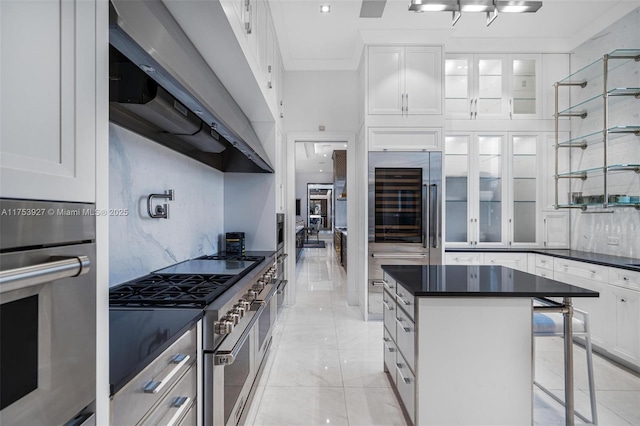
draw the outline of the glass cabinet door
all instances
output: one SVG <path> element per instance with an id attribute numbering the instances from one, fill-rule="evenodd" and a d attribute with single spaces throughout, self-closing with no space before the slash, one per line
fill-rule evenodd
<path id="1" fill-rule="evenodd" d="M 469 160 L 470 136 L 467 135 L 445 136 L 445 179 L 446 183 L 445 206 L 446 225 L 445 234 L 445 241 L 449 243 L 465 243 L 469 241 L 468 223 L 469 219 Z"/>
<path id="2" fill-rule="evenodd" d="M 445 60 L 445 110 L 448 117 L 472 119 L 471 105 L 472 101 L 470 93 L 471 89 L 470 79 L 471 73 L 470 61 L 469 57 L 457 57 L 453 56 Z"/>
<path id="3" fill-rule="evenodd" d="M 477 90 L 474 102 L 474 114 L 479 118 L 504 118 L 506 115 L 506 62 L 504 58 L 497 57 L 479 57 L 476 62 L 477 64 Z"/>
<path id="4" fill-rule="evenodd" d="M 478 243 L 501 243 L 503 238 L 502 227 L 502 216 L 504 190 L 503 173 L 503 155 L 504 135 L 477 135 L 478 161 L 479 205 L 478 218 Z"/>
<path id="5" fill-rule="evenodd" d="M 510 118 L 535 118 L 539 116 L 541 103 L 541 93 L 536 81 L 538 77 L 538 67 L 541 61 L 540 55 L 528 57 L 517 55 L 510 55 L 510 106 Z"/>
<path id="6" fill-rule="evenodd" d="M 538 137 L 534 135 L 515 135 L 511 136 L 512 151 L 513 203 L 513 221 L 512 226 L 514 243 L 536 243 L 537 183 L 536 179 L 537 173 L 537 161 Z"/>

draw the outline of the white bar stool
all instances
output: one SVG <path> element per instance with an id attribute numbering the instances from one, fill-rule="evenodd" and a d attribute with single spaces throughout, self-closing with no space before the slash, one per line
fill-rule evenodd
<path id="1" fill-rule="evenodd" d="M 589 324 L 589 313 L 573 308 L 574 315 L 572 323 L 573 329 L 572 335 L 584 337 L 587 366 L 591 412 L 591 420 L 586 418 L 578 412 L 574 413 L 583 421 L 597 425 L 597 408 L 593 369 L 592 348 Z M 535 337 L 556 336 L 560 336 L 564 337 L 564 318 L 562 313 L 547 313 L 535 312 L 535 306 L 556 306 L 555 302 L 548 300 L 535 298 L 534 302 L 533 325 L 533 333 Z M 565 402 L 547 389 L 534 379 L 534 384 L 543 391 L 555 400 L 564 406 Z"/>

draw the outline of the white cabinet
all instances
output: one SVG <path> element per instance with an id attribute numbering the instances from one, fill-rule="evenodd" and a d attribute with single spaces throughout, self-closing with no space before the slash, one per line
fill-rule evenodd
<path id="1" fill-rule="evenodd" d="M 369 144 L 369 151 L 416 151 L 439 150 L 441 143 L 441 128 L 415 127 L 390 128 L 374 127 L 370 127 L 368 136 Z"/>
<path id="2" fill-rule="evenodd" d="M 540 82 L 542 60 L 539 54 L 524 55 L 486 54 L 458 54 L 445 56 L 445 113 L 448 118 L 467 119 L 531 119 L 540 117 L 542 107 Z"/>
<path id="3" fill-rule="evenodd" d="M 445 199 L 446 219 L 445 240 L 448 247 L 538 247 L 542 236 L 540 166 L 541 137 L 539 133 L 521 132 L 476 132 L 445 135 Z"/>
<path id="4" fill-rule="evenodd" d="M 442 51 L 441 47 L 425 46 L 370 46 L 369 50 L 368 63 L 368 114 L 409 115 L 442 114 Z"/>
<path id="5" fill-rule="evenodd" d="M 543 247 L 551 249 L 558 249 L 569 248 L 570 242 L 569 240 L 570 218 L 569 212 L 565 211 L 558 211 L 554 212 L 542 212 L 543 222 Z"/>
<path id="6" fill-rule="evenodd" d="M 609 331 L 608 336 L 610 340 L 608 350 L 613 354 L 625 360 L 640 366 L 640 291 L 619 287 L 615 285 L 609 285 L 609 292 L 607 302 L 607 306 L 609 325 Z"/>
<path id="7" fill-rule="evenodd" d="M 96 86 L 96 3 L 91 1 L 17 2 L 0 2 L 0 38 L 2 42 L 0 65 L 0 90 L 2 97 L 0 111 L 0 196 L 10 198 L 95 202 Z"/>
<path id="8" fill-rule="evenodd" d="M 592 341 L 596 345 L 606 349 L 607 331 L 607 314 L 605 304 L 608 282 L 608 267 L 564 259 L 554 258 L 554 279 L 558 281 L 595 291 L 600 292 L 600 297 L 596 298 L 574 298 L 574 306 L 578 309 L 585 311 L 589 314 Z"/>

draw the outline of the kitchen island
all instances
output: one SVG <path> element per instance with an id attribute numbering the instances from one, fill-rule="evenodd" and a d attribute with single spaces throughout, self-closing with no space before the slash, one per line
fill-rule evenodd
<path id="1" fill-rule="evenodd" d="M 597 297 L 599 293 L 500 266 L 383 265 L 384 277 L 384 367 L 397 392 L 408 419 L 414 424 L 427 425 L 498 425 L 531 425 L 533 420 L 532 327 L 533 298 L 562 297 L 566 303 L 556 309 L 572 314 L 571 298 L 576 297 Z M 573 412 L 573 386 L 567 386 L 567 412 Z M 572 344 L 565 346 L 566 365 L 572 365 Z M 566 321 L 565 333 L 571 335 L 571 321 Z M 566 378 L 572 384 L 572 374 Z"/>

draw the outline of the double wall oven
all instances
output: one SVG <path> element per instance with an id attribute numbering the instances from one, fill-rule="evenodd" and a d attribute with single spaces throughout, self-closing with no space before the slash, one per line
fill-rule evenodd
<path id="1" fill-rule="evenodd" d="M 386 264 L 442 264 L 443 253 L 441 237 L 442 195 L 442 154 L 438 152 L 369 152 L 368 221 L 368 311 L 370 318 L 382 318 L 383 275 L 381 265 Z"/>
<path id="2" fill-rule="evenodd" d="M 96 327 L 95 228 L 95 205 L 0 199 L 0 232 L 2 236 L 0 245 L 0 424 L 40 425 L 64 424 L 75 418 L 76 424 L 90 424 L 95 397 L 96 357 Z"/>
<path id="3" fill-rule="evenodd" d="M 207 256 L 187 261 L 156 271 L 149 275 L 115 287 L 110 290 L 111 306 L 138 307 L 161 306 L 174 309 L 200 307 L 204 309 L 202 349 L 204 373 L 203 406 L 204 424 L 232 426 L 241 422 L 246 412 L 245 408 L 253 396 L 253 384 L 261 371 L 261 367 L 271 345 L 273 327 L 276 315 L 277 267 L 272 252 L 261 256 Z"/>

